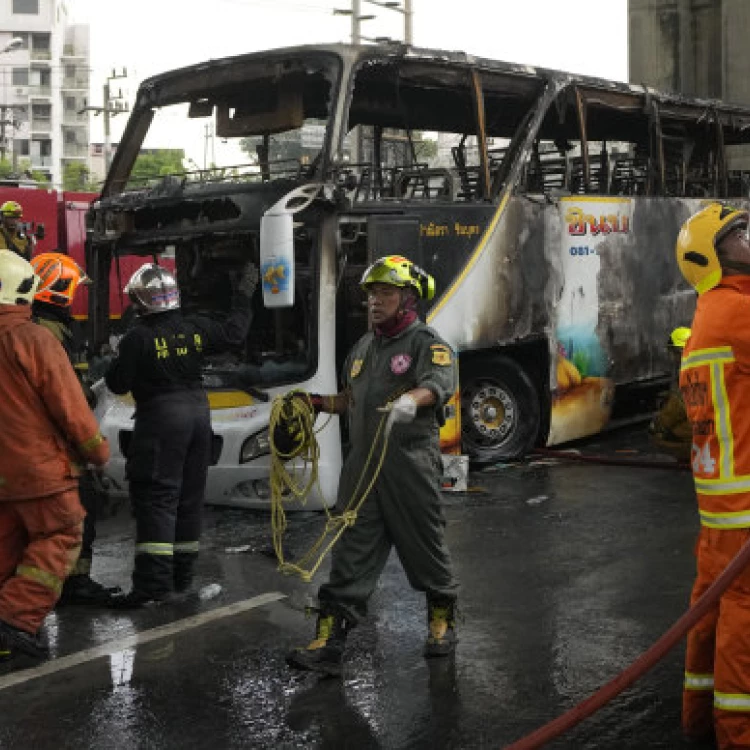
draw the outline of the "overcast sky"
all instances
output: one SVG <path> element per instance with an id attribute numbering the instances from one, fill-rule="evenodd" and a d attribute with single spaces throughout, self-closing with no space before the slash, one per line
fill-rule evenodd
<path id="1" fill-rule="evenodd" d="M 204 60 L 283 46 L 350 40 L 350 18 L 333 15 L 332 8 L 351 8 L 351 0 L 87 0 L 67 0 L 72 20 L 87 23 L 91 26 L 92 102 L 98 104 L 107 70 L 127 68 L 130 77 L 121 83 L 125 94 L 135 91 L 143 77 Z M 414 0 L 413 36 L 415 45 L 462 51 L 495 59 L 532 64 L 620 80 L 627 79 L 627 0 Z M 376 19 L 362 22 L 363 35 L 403 38 L 403 17 L 399 13 L 378 8 L 362 0 L 362 14 L 378 14 Z M 112 121 L 116 137 L 126 118 L 120 115 Z M 93 118 L 92 140 L 100 140 L 98 118 Z"/>

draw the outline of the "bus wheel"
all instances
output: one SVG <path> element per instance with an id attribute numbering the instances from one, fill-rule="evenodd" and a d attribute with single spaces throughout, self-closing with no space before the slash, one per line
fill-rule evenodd
<path id="1" fill-rule="evenodd" d="M 539 398 L 532 381 L 525 371 L 514 361 L 506 357 L 495 357 L 470 363 L 461 369 L 461 424 L 463 449 L 475 464 L 484 464 L 513 459 L 521 456 L 532 447 L 537 437 L 540 425 L 540 407 Z"/>

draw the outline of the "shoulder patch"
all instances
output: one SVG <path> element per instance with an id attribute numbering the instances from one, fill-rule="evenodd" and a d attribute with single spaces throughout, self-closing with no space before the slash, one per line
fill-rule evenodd
<path id="1" fill-rule="evenodd" d="M 353 379 L 357 377 L 361 373 L 363 365 L 364 359 L 355 359 L 352 364 L 350 372 L 350 377 Z"/>
<path id="2" fill-rule="evenodd" d="M 451 349 L 446 344 L 432 344 L 430 346 L 432 363 L 437 365 L 444 366 L 450 365 L 452 361 Z"/>

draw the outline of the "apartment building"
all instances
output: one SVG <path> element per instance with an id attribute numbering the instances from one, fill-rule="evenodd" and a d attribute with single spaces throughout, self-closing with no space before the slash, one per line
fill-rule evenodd
<path id="1" fill-rule="evenodd" d="M 72 161 L 88 161 L 89 135 L 89 112 L 80 113 L 88 103 L 90 70 L 88 25 L 69 23 L 65 0 L 4 0 L 0 5 L 0 158 L 11 160 L 16 167 L 30 160 L 32 169 L 42 172 L 55 188 L 61 186 L 65 166 Z"/>

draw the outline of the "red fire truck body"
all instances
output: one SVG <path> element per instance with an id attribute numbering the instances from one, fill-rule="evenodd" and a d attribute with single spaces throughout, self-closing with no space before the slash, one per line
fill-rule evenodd
<path id="1" fill-rule="evenodd" d="M 44 237 L 36 240 L 35 255 L 47 252 L 62 252 L 71 256 L 85 270 L 85 242 L 86 238 L 85 215 L 91 202 L 98 197 L 96 193 L 72 192 L 39 189 L 35 187 L 0 186 L 0 204 L 11 200 L 20 203 L 23 209 L 23 223 L 27 225 L 27 230 L 32 236 L 40 225 L 44 225 Z M 110 291 L 109 309 L 111 318 L 119 318 L 128 304 L 128 298 L 122 294 L 122 287 L 130 277 L 147 259 L 129 256 L 121 258 L 119 263 L 113 263 L 109 287 Z M 88 318 L 88 295 L 86 287 L 80 287 L 72 308 L 73 315 L 80 320 Z"/>

